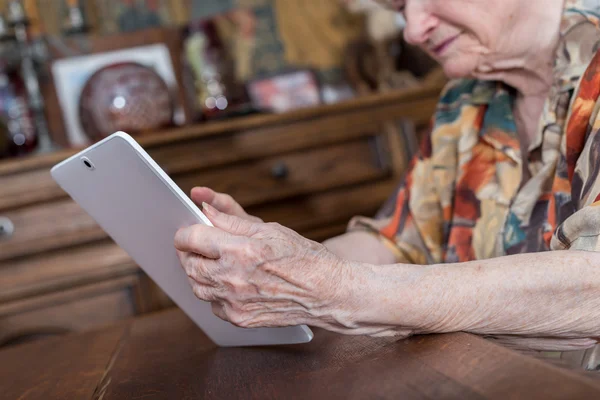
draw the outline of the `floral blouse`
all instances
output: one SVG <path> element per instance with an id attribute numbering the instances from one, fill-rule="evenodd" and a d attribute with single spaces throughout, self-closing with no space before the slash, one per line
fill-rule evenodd
<path id="1" fill-rule="evenodd" d="M 434 116 L 431 133 L 425 139 L 411 163 L 404 181 L 392 199 L 391 206 L 382 210 L 382 216 L 375 219 L 356 217 L 350 222 L 349 230 L 366 229 L 376 234 L 394 251 L 399 262 L 421 264 L 467 261 L 520 253 L 565 249 L 600 250 L 600 115 L 600 54 L 597 50 L 600 43 L 600 3 L 596 0 L 566 0 L 554 70 L 554 83 L 545 104 L 536 137 L 526 151 L 522 151 L 513 115 L 515 91 L 502 83 L 467 79 L 451 81 L 443 91 Z M 526 157 L 528 173 L 524 174 L 522 157 Z"/>

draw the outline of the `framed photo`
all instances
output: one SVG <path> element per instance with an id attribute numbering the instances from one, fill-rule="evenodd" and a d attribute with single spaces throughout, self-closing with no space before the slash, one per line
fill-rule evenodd
<path id="1" fill-rule="evenodd" d="M 47 78 L 42 81 L 41 86 L 45 101 L 45 114 L 53 140 L 61 146 L 65 147 L 80 146 L 85 139 L 82 135 L 81 127 L 74 112 L 77 108 L 76 104 L 81 90 L 91 75 L 103 66 L 117 62 L 136 62 L 154 69 L 172 92 L 174 107 L 173 124 L 182 125 L 190 121 L 193 113 L 183 89 L 185 85 L 182 66 L 181 41 L 181 29 L 177 27 L 172 28 L 154 28 L 131 33 L 98 36 L 92 35 L 73 37 L 52 36 L 48 38 L 48 52 L 52 60 L 49 64 Z"/>
<path id="2" fill-rule="evenodd" d="M 258 79 L 252 81 L 247 84 L 247 90 L 253 105 L 257 110 L 276 113 L 281 113 L 300 108 L 316 106 L 322 104 L 321 92 L 317 77 L 311 70 L 297 70 L 279 74 L 275 76 Z"/>
<path id="3" fill-rule="evenodd" d="M 83 129 L 79 116 L 79 101 L 83 87 L 91 76 L 100 69 L 106 66 L 118 63 L 133 62 L 149 67 L 159 75 L 169 88 L 172 93 L 173 101 L 176 101 L 176 93 L 178 89 L 176 77 L 168 48 L 163 44 L 153 44 L 144 46 L 67 58 L 54 62 L 51 69 L 58 100 L 61 110 L 68 143 L 70 146 L 79 147 L 89 145 L 90 141 Z M 182 124 L 185 120 L 182 104 L 176 104 L 173 120 L 175 124 Z"/>

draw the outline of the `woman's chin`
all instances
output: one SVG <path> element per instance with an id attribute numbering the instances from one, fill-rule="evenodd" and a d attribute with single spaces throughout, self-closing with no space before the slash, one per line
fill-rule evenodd
<path id="1" fill-rule="evenodd" d="M 444 72 L 447 77 L 451 79 L 465 78 L 472 77 L 472 73 L 474 70 L 474 66 L 466 60 L 462 58 L 462 60 L 453 57 L 441 62 L 441 64 Z"/>

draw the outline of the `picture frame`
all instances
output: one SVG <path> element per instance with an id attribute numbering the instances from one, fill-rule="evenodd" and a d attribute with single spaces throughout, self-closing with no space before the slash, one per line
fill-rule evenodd
<path id="1" fill-rule="evenodd" d="M 263 112 L 278 113 L 288 112 L 296 109 L 317 106 L 323 104 L 320 84 L 317 75 L 311 69 L 298 69 L 285 71 L 271 76 L 253 79 L 247 83 L 247 91 L 252 103 L 253 107 Z"/>
<path id="2" fill-rule="evenodd" d="M 52 72 L 63 117 L 67 138 L 70 146 L 79 147 L 91 144 L 90 140 L 86 135 L 81 124 L 78 113 L 80 96 L 83 88 L 89 78 L 97 71 L 103 67 L 117 63 L 134 62 L 149 67 L 157 73 L 167 86 L 173 98 L 177 90 L 177 84 L 173 68 L 167 47 L 163 44 L 152 44 L 143 46 L 64 59 L 53 63 Z M 173 122 L 177 125 L 183 124 L 184 120 L 182 105 L 178 104 L 174 109 Z"/>
<path id="3" fill-rule="evenodd" d="M 136 61 L 146 65 L 157 64 L 158 73 L 171 90 L 175 106 L 174 125 L 184 125 L 191 121 L 192 110 L 184 93 L 181 53 L 181 29 L 177 27 L 170 28 L 154 28 L 131 33 L 97 36 L 89 35 L 71 38 L 53 36 L 49 41 L 49 51 L 52 61 L 49 66 L 48 77 L 43 81 L 42 89 L 46 103 L 45 108 L 46 117 L 53 140 L 63 147 L 78 147 L 87 143 L 77 123 L 73 121 L 73 114 L 78 108 L 72 104 L 79 96 L 79 92 L 85 83 L 85 79 L 102 66 L 118 61 Z M 73 76 L 64 73 L 69 70 L 74 72 Z M 77 71 L 80 67 L 83 71 Z"/>

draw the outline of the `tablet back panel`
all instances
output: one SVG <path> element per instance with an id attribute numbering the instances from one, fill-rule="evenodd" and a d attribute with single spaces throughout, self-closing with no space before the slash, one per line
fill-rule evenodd
<path id="1" fill-rule="evenodd" d="M 125 250 L 134 260 L 165 292 L 215 343 L 221 346 L 243 346 L 303 343 L 312 340 L 312 332 L 305 326 L 278 328 L 243 329 L 221 320 L 212 314 L 211 305 L 196 298 L 189 284 L 188 279 L 179 262 L 174 246 L 174 235 L 179 228 L 199 223 L 210 223 L 197 207 L 173 182 L 129 135 L 118 132 L 54 167 L 51 172 L 54 179 L 86 212 L 90 214 L 115 242 Z"/>

